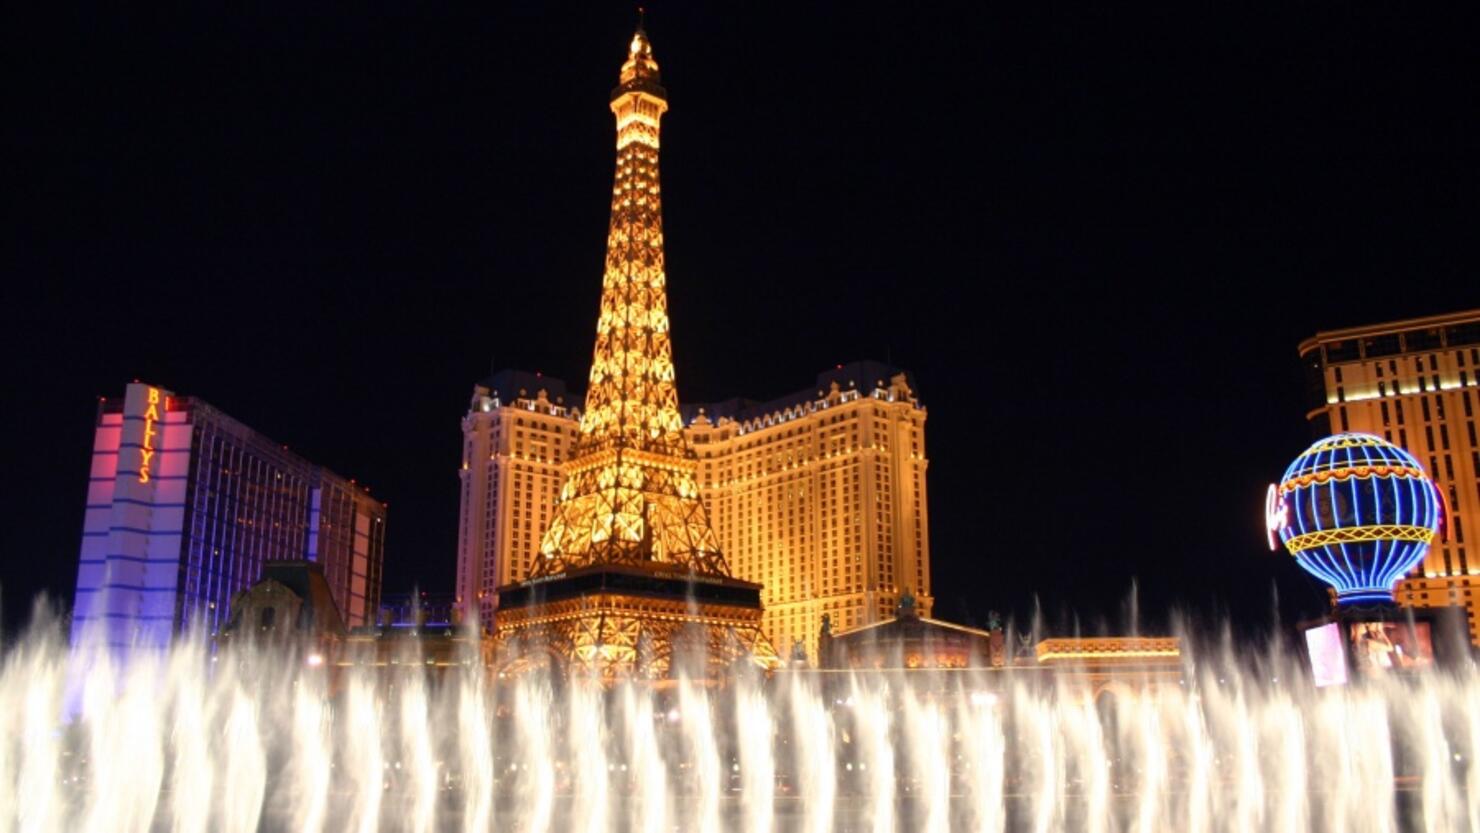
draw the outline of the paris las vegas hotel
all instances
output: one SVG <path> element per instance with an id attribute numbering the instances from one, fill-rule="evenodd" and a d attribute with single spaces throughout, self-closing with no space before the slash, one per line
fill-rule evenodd
<path id="1" fill-rule="evenodd" d="M 691 460 L 704 513 L 731 577 L 761 585 L 762 632 L 784 654 L 800 641 L 814 660 L 824 615 L 842 630 L 890 618 L 905 593 L 913 595 L 917 611 L 928 616 L 931 607 L 924 443 L 925 412 L 908 373 L 876 362 L 855 362 L 818 374 L 814 385 L 766 403 L 735 399 L 673 413 L 680 454 Z M 583 435 L 577 395 L 559 380 L 508 369 L 475 386 L 464 420 L 456 599 L 459 614 L 494 622 L 501 588 L 544 575 L 542 540 L 555 519 L 573 448 L 603 442 L 631 445 L 626 433 L 603 439 Z M 588 430 L 598 432 L 618 409 L 658 413 L 652 431 L 667 432 L 662 414 L 677 407 L 668 350 L 658 169 L 659 119 L 669 107 L 649 41 L 639 22 L 609 103 L 617 122 L 617 161 L 601 319 L 598 323 Z M 622 306 L 623 335 L 644 345 L 636 350 L 613 351 L 607 316 Z M 635 450 L 636 459 L 648 460 L 652 450 Z M 578 485 L 569 508 L 579 504 Z"/>
<path id="2" fill-rule="evenodd" d="M 847 629 L 893 617 L 902 592 L 912 591 L 921 614 L 929 616 L 931 603 L 924 427 L 926 414 L 907 371 L 864 360 L 819 373 L 815 385 L 766 403 L 741 399 L 685 408 L 685 439 L 698 458 L 701 495 L 734 576 L 763 585 L 764 631 L 783 656 L 800 639 L 813 660 L 824 613 L 836 629 Z M 564 482 L 561 466 L 579 430 L 579 398 L 558 379 L 508 369 L 476 385 L 464 419 L 457 585 L 459 609 L 488 623 L 496 607 L 495 588 L 527 579 Z"/>

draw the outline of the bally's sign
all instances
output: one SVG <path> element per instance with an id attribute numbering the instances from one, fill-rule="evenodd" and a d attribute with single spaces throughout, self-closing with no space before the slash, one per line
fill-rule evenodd
<path id="1" fill-rule="evenodd" d="M 160 433 L 157 426 L 160 421 L 162 398 L 159 388 L 150 386 L 147 390 L 146 408 L 144 415 L 144 429 L 140 447 L 140 463 L 138 471 L 138 479 L 140 483 L 149 483 L 151 479 L 152 461 L 156 453 L 156 439 Z"/>

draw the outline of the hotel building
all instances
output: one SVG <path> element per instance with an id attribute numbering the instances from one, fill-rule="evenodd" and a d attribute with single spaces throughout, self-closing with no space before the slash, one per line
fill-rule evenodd
<path id="1" fill-rule="evenodd" d="M 188 627 L 215 633 L 225 621 L 232 596 L 259 580 L 265 562 L 297 559 L 319 563 L 346 625 L 373 624 L 379 602 L 386 508 L 364 488 L 294 454 L 199 399 L 177 395 L 153 385 L 129 383 L 122 399 L 101 399 L 97 415 L 72 626 L 73 640 L 101 638 L 114 647 L 164 647 Z"/>
<path id="2" fill-rule="evenodd" d="M 798 639 L 815 659 L 823 614 L 840 630 L 891 618 L 903 591 L 912 591 L 922 616 L 932 609 L 924 435 L 926 412 L 907 373 L 877 362 L 857 362 L 820 373 L 814 386 L 770 402 L 733 399 L 710 405 L 685 407 L 685 439 L 698 457 L 701 496 L 734 577 L 763 585 L 763 630 L 783 657 Z M 563 382 L 534 374 L 505 371 L 476 386 L 463 429 L 462 487 L 456 601 L 465 616 L 476 610 L 485 622 L 495 608 L 494 588 L 527 578 L 563 483 L 561 465 L 578 431 L 579 415 Z"/>
<path id="3" fill-rule="evenodd" d="M 1472 640 L 1480 645 L 1480 550 L 1466 535 L 1480 534 L 1480 444 L 1477 440 L 1476 411 L 1480 406 L 1480 309 L 1463 312 L 1322 332 L 1301 343 L 1299 351 L 1307 376 L 1309 419 L 1318 437 L 1341 431 L 1373 433 L 1403 447 L 1421 462 L 1438 487 L 1445 504 L 1442 530 L 1423 563 L 1395 589 L 1399 604 L 1416 607 L 1465 606 Z"/>
<path id="4" fill-rule="evenodd" d="M 486 628 L 492 621 L 496 587 L 527 579 L 564 481 L 561 465 L 578 435 L 580 411 L 566 406 L 566 387 L 562 380 L 522 371 L 505 370 L 475 385 L 467 415 L 462 419 L 463 451 L 460 472 L 460 503 L 455 605 L 462 619 L 475 613 Z"/>

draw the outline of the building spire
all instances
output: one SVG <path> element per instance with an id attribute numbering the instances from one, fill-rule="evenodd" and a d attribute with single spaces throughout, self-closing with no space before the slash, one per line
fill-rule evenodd
<path id="1" fill-rule="evenodd" d="M 586 400 L 578 436 L 565 469 L 566 481 L 532 575 L 551 575 L 591 564 L 669 562 L 703 575 L 729 575 L 697 488 L 697 461 L 685 441 L 676 391 L 668 315 L 658 162 L 660 121 L 668 106 L 651 46 L 640 18 L 609 105 L 616 119 L 616 164 L 600 311 Z"/>
<path id="2" fill-rule="evenodd" d="M 633 36 L 628 46 L 627 56 L 621 68 L 618 85 L 611 94 L 614 112 L 616 103 L 620 98 L 633 92 L 644 92 L 663 103 L 666 110 L 666 93 L 662 87 L 658 65 L 653 57 L 651 41 L 644 28 L 644 10 L 639 6 L 639 20 Z"/>

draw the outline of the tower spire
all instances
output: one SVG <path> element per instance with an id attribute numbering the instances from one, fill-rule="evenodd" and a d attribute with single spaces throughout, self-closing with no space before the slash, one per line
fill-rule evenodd
<path id="1" fill-rule="evenodd" d="M 621 98 L 634 92 L 645 92 L 662 105 L 654 119 L 653 129 L 656 134 L 656 121 L 662 110 L 666 110 L 666 93 L 661 84 L 658 66 L 653 56 L 651 41 L 645 30 L 643 9 L 639 7 L 639 18 L 637 27 L 629 44 L 627 57 L 621 67 L 618 86 L 613 90 L 611 97 L 613 111 L 617 112 L 617 103 Z M 619 139 L 621 128 L 621 114 L 617 113 L 618 117 Z"/>
<path id="2" fill-rule="evenodd" d="M 601 303 L 585 407 L 565 473 L 564 487 L 532 575 L 551 575 L 591 564 L 669 562 L 703 575 L 729 575 L 697 489 L 697 461 L 684 439 L 675 383 L 667 303 L 658 161 L 660 121 L 669 106 L 639 8 L 639 20 L 609 102 L 616 121 L 616 163 Z"/>

